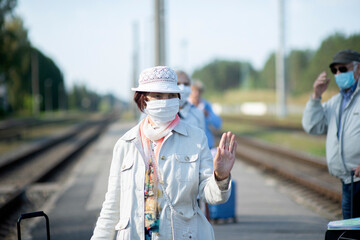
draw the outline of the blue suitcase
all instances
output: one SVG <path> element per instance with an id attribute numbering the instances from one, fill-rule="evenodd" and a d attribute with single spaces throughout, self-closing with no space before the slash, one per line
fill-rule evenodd
<path id="1" fill-rule="evenodd" d="M 229 200 L 225 203 L 216 205 L 212 205 L 208 204 L 209 216 L 210 220 L 227 219 L 233 219 L 234 222 L 236 222 L 236 184 L 234 180 L 232 180 L 231 183 L 232 184 L 231 193 Z"/>

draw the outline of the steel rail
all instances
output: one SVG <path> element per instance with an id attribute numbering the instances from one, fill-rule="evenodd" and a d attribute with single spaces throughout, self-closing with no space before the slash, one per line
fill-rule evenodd
<path id="1" fill-rule="evenodd" d="M 66 152 L 52 154 L 55 159 L 52 159 L 52 163 L 46 166 L 42 166 L 43 169 L 36 167 L 38 172 L 34 175 L 28 176 L 23 180 L 15 184 L 13 190 L 2 196 L 0 200 L 0 225 L 7 221 L 11 214 L 22 205 L 24 195 L 28 188 L 34 183 L 44 180 L 50 176 L 76 155 L 78 154 L 101 134 L 111 121 L 112 122 L 115 118 L 113 115 L 103 120 L 99 121 L 94 124 L 85 124 L 80 127 L 76 127 L 66 134 L 66 137 L 62 136 L 60 139 L 56 139 L 55 144 L 53 139 L 49 141 L 56 145 L 50 147 L 50 143 L 44 143 L 41 147 L 37 147 L 37 150 L 41 152 L 40 155 L 45 155 L 51 151 L 56 152 L 56 149 L 63 143 L 70 142 L 66 144 L 72 146 L 67 148 Z M 29 154 L 20 154 L 18 159 L 14 157 L 13 162 L 6 164 L 2 168 L 8 171 L 21 166 L 25 161 L 27 165 L 32 165 L 32 159 L 35 155 L 34 150 L 27 153 Z M 3 181 L 3 177 L 1 175 L 5 175 L 9 173 L 2 171 L 0 174 L 1 181 Z"/>
<path id="2" fill-rule="evenodd" d="M 328 173 L 325 159 L 314 157 L 291 150 L 270 144 L 265 143 L 257 140 L 243 137 L 237 137 L 238 147 L 236 154 L 237 158 L 255 165 L 264 169 L 272 171 L 281 176 L 291 181 L 301 185 L 326 197 L 336 202 L 341 203 L 341 185 L 339 180 Z"/>

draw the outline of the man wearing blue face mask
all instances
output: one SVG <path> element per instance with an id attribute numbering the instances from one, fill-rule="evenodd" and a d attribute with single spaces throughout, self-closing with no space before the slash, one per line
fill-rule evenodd
<path id="1" fill-rule="evenodd" d="M 342 50 L 337 53 L 329 66 L 337 84 L 341 91 L 325 103 L 321 104 L 321 96 L 327 89 L 330 79 L 325 72 L 322 72 L 315 81 L 313 85 L 313 93 L 305 108 L 302 120 L 303 129 L 308 133 L 318 135 L 323 134 L 327 134 L 326 145 L 326 155 L 329 173 L 341 179 L 343 187 L 342 192 L 342 210 L 344 219 L 360 217 L 360 150 L 359 146 L 360 140 L 360 89 L 359 85 L 360 69 L 360 53 L 352 50 Z"/>

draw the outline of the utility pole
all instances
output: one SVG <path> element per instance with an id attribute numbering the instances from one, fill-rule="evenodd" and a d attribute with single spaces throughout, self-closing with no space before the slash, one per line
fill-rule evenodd
<path id="1" fill-rule="evenodd" d="M 46 113 L 51 113 L 53 108 L 52 105 L 52 79 L 48 78 L 45 81 L 45 109 Z"/>
<path id="2" fill-rule="evenodd" d="M 38 54 L 35 49 L 34 51 L 33 49 L 31 56 L 31 64 L 32 84 L 32 90 L 33 110 L 33 115 L 37 116 L 39 113 L 39 100 L 40 102 L 39 93 L 39 75 L 38 58 Z"/>
<path id="3" fill-rule="evenodd" d="M 139 27 L 138 22 L 134 22 L 133 25 L 133 77 L 132 86 L 134 87 L 138 86 L 137 85 L 139 74 L 139 31 Z M 130 101 L 132 102 L 132 107 L 133 115 L 135 118 L 139 118 L 138 117 L 139 112 L 138 112 L 136 104 L 135 105 L 134 101 Z"/>
<path id="4" fill-rule="evenodd" d="M 156 66 L 162 65 L 166 65 L 166 55 L 165 51 L 166 47 L 165 40 L 165 14 L 164 1 L 166 0 L 155 0 L 155 9 L 154 13 L 155 23 L 155 63 Z"/>
<path id="5" fill-rule="evenodd" d="M 285 70 L 285 57 L 284 59 L 285 51 L 285 39 L 284 14 L 285 10 L 284 9 L 284 0 L 278 0 L 279 8 L 279 40 L 278 44 L 279 44 L 277 53 L 276 58 L 276 83 L 277 105 L 277 115 L 282 118 L 286 116 L 287 115 L 286 98 L 286 93 Z"/>
<path id="6" fill-rule="evenodd" d="M 64 83 L 62 82 L 61 81 L 58 85 L 58 110 L 60 111 L 65 110 L 65 94 Z"/>
<path id="7" fill-rule="evenodd" d="M 188 41 L 185 39 L 184 38 L 181 42 L 181 50 L 183 55 L 182 58 L 182 65 L 183 65 L 182 67 L 185 72 L 188 72 L 189 71 L 188 64 Z"/>

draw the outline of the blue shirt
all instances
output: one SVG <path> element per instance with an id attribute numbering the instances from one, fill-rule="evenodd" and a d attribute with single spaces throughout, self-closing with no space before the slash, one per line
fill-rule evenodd
<path id="1" fill-rule="evenodd" d="M 358 82 L 356 82 L 350 89 L 346 91 L 347 90 L 340 90 L 340 94 L 342 95 L 343 99 L 341 105 L 339 116 L 339 127 L 338 129 L 337 136 L 339 139 L 339 135 L 341 128 L 342 114 L 345 108 L 350 100 L 352 95 L 356 89 Z"/>
<path id="2" fill-rule="evenodd" d="M 210 103 L 203 99 L 201 99 L 201 101 L 199 105 L 197 106 L 200 110 L 204 111 L 204 110 L 208 113 L 206 117 L 205 115 L 205 133 L 207 137 L 208 141 L 209 148 L 213 148 L 215 143 L 214 137 L 212 133 L 211 128 L 220 129 L 222 125 L 222 121 L 220 117 L 216 114 L 213 111 Z"/>

